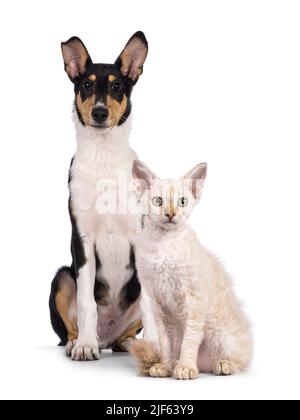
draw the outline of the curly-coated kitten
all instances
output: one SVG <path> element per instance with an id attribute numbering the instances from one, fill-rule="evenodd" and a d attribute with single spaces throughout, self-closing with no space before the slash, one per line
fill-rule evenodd
<path id="1" fill-rule="evenodd" d="M 151 299 L 152 310 L 155 315 L 159 338 L 159 353 L 152 343 L 141 340 L 132 345 L 131 351 L 137 360 L 142 373 L 154 377 L 174 377 L 178 379 L 196 379 L 200 372 L 211 373 L 218 375 L 230 375 L 244 370 L 249 366 L 252 356 L 252 337 L 250 327 L 233 290 L 230 277 L 217 259 L 202 247 L 195 233 L 187 223 L 192 210 L 198 202 L 206 176 L 207 164 L 198 165 L 179 181 L 167 180 L 163 181 L 158 178 L 142 162 L 136 161 L 134 165 L 133 174 L 141 192 L 141 201 L 146 207 L 143 230 L 136 240 L 135 246 L 137 270 L 142 287 Z"/>

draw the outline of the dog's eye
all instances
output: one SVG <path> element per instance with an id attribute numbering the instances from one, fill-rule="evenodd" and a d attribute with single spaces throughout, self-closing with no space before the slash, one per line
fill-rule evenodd
<path id="1" fill-rule="evenodd" d="M 82 84 L 83 89 L 87 91 L 92 89 L 93 85 L 93 82 L 89 80 L 85 81 Z"/>
<path id="2" fill-rule="evenodd" d="M 178 201 L 179 208 L 180 207 L 187 207 L 188 205 L 188 199 L 184 197 L 181 197 Z"/>
<path id="3" fill-rule="evenodd" d="M 152 200 L 153 205 L 159 207 L 161 207 L 163 204 L 163 199 L 160 197 L 154 197 Z"/>
<path id="4" fill-rule="evenodd" d="M 112 90 L 117 93 L 120 92 L 121 88 L 121 83 L 118 81 L 114 81 L 111 86 Z"/>

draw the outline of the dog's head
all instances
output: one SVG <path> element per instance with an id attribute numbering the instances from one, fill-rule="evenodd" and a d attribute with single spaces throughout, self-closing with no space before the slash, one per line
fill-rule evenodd
<path id="1" fill-rule="evenodd" d="M 68 41 L 61 44 L 65 67 L 65 70 L 75 87 L 75 100 L 76 110 L 80 121 L 83 125 L 94 127 L 100 129 L 105 129 L 120 125 L 125 122 L 129 115 L 131 110 L 131 105 L 130 98 L 133 88 L 143 71 L 143 66 L 148 53 L 148 44 L 144 34 L 141 32 L 137 32 L 130 39 L 114 64 L 94 64 L 86 48 L 81 40 L 77 37 L 73 37 Z"/>

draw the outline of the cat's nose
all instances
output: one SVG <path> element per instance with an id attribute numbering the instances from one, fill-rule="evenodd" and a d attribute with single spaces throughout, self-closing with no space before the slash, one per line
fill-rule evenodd
<path id="1" fill-rule="evenodd" d="M 177 215 L 174 213 L 170 214 L 165 214 L 165 215 L 170 221 L 174 220 L 172 219 Z"/>

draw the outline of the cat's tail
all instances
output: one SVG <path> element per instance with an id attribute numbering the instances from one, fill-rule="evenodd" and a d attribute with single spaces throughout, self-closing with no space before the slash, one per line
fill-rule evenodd
<path id="1" fill-rule="evenodd" d="M 139 369 L 141 375 L 145 376 L 149 376 L 149 372 L 152 366 L 160 362 L 160 355 L 159 353 L 153 344 L 144 340 L 134 340 L 130 345 L 129 351 L 134 358 Z"/>

